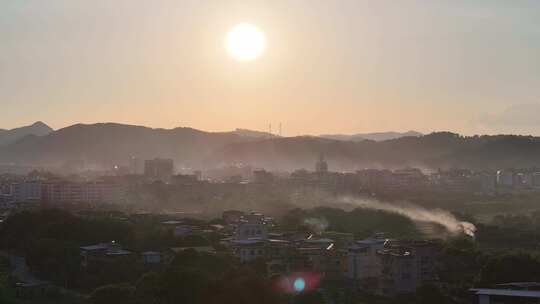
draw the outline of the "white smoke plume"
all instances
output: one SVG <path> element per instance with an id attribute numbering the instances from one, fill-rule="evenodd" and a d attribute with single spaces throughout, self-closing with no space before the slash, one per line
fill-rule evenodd
<path id="1" fill-rule="evenodd" d="M 305 226 L 306 225 L 315 232 L 319 234 L 323 232 L 328 228 L 329 224 L 327 220 L 323 218 L 308 218 L 304 219 L 304 221 Z"/>
<path id="2" fill-rule="evenodd" d="M 439 224 L 447 229 L 452 234 L 457 234 L 464 233 L 474 238 L 476 228 L 472 223 L 460 221 L 453 215 L 449 212 L 444 210 L 438 209 L 429 210 L 419 206 L 404 203 L 397 205 L 371 200 L 347 197 L 340 200 L 341 202 L 353 205 L 360 208 L 385 211 L 399 214 L 407 217 L 414 221 L 425 222 L 429 222 Z"/>

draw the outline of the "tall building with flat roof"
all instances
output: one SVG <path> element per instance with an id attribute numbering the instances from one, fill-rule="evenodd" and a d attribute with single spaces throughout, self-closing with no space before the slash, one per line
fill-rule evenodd
<path id="1" fill-rule="evenodd" d="M 319 159 L 316 164 L 316 169 L 315 167 L 316 172 L 320 174 L 324 174 L 328 173 L 328 165 L 325 159 L 323 154 L 321 153 L 319 157 Z"/>
<path id="2" fill-rule="evenodd" d="M 15 202 L 37 202 L 41 200 L 42 190 L 42 183 L 39 181 L 24 181 L 26 182 L 15 183 L 11 184 L 11 194 Z"/>
<path id="3" fill-rule="evenodd" d="M 174 163 L 172 159 L 166 159 L 156 158 L 152 160 L 146 160 L 144 167 L 144 174 L 146 178 L 152 181 L 157 181 L 168 182 L 171 178 L 174 172 Z"/>

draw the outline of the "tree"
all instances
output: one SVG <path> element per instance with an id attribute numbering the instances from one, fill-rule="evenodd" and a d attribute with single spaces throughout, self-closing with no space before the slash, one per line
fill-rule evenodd
<path id="1" fill-rule="evenodd" d="M 448 303 L 448 299 L 441 291 L 437 286 L 433 285 L 424 285 L 419 288 L 418 289 L 416 294 L 417 298 L 416 303 L 419 304 L 434 304 L 432 303 L 443 304 Z"/>
<path id="2" fill-rule="evenodd" d="M 540 260 L 537 256 L 524 252 L 514 252 L 505 254 L 493 256 L 489 258 L 484 266 L 481 270 L 480 277 L 480 284 L 488 286 L 493 284 L 513 282 L 537 281 L 540 276 Z"/>
<path id="3" fill-rule="evenodd" d="M 313 292 L 301 293 L 294 297 L 294 303 L 297 304 L 314 304 L 325 303 L 324 298 L 321 293 L 316 291 L 311 291 Z"/>
<path id="4" fill-rule="evenodd" d="M 30 268 L 36 273 L 42 277 L 55 282 L 58 284 L 67 288 L 72 280 L 78 275 L 80 267 L 80 255 L 78 247 L 74 243 L 52 239 L 39 239 L 31 242 L 27 251 L 27 262 Z"/>
<path id="5" fill-rule="evenodd" d="M 178 267 L 186 269 L 193 269 L 198 271 L 203 272 L 214 277 L 220 277 L 232 268 L 234 264 L 232 259 L 228 257 L 221 256 L 204 253 L 199 253 L 192 249 L 188 249 L 181 252 L 177 254 L 171 263 L 171 267 Z"/>
<path id="6" fill-rule="evenodd" d="M 212 279 L 202 272 L 192 269 L 177 267 L 173 267 L 166 270 L 161 276 L 159 282 L 159 292 L 158 294 L 159 302 L 167 304 L 180 303 L 203 304 L 208 303 L 207 299 L 210 295 L 209 290 L 212 290 Z"/>
<path id="7" fill-rule="evenodd" d="M 9 274 L 10 270 L 8 258 L 0 257 L 0 303 L 9 304 L 16 303 L 13 299 L 13 295 L 14 293 L 9 284 Z"/>
<path id="8" fill-rule="evenodd" d="M 215 288 L 210 303 L 221 304 L 249 304 L 253 303 L 270 304 L 280 303 L 279 292 L 268 280 L 248 267 L 244 267 L 237 270 L 231 271 L 225 275 L 222 279 L 215 284 Z"/>
<path id="9" fill-rule="evenodd" d="M 440 265 L 439 274 L 442 281 L 449 283 L 457 287 L 468 288 L 472 287 L 474 281 L 476 280 L 482 264 L 484 257 L 481 252 L 477 249 L 476 244 L 469 237 L 459 237 L 451 239 L 447 242 L 440 260 Z"/>
<path id="10" fill-rule="evenodd" d="M 154 272 L 150 272 L 145 274 L 137 281 L 135 294 L 136 302 L 142 304 L 150 304 L 157 303 L 160 295 L 160 277 L 158 273 Z"/>
<path id="11" fill-rule="evenodd" d="M 91 304 L 118 304 L 120 303 L 125 304 L 130 304 L 134 303 L 134 293 L 135 289 L 131 286 L 126 284 L 120 284 L 116 285 L 108 285 L 100 287 L 93 291 L 89 298 Z"/>

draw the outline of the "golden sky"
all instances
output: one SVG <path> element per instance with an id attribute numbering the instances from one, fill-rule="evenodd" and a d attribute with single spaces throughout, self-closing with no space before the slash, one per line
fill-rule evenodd
<path id="1" fill-rule="evenodd" d="M 284 135 L 417 130 L 423 132 L 446 130 L 464 133 L 525 133 L 540 134 L 540 121 L 529 114 L 540 108 L 540 1 L 392 0 L 354 0 L 348 1 L 300 0 L 294 1 L 114 0 L 77 1 L 69 0 L 5 1 L 0 3 L 0 100 L 3 116 L 0 128 L 10 128 L 41 120 L 57 128 L 80 122 L 87 123 L 108 121 L 169 128 L 183 125 L 214 132 L 242 128 L 266 130 L 269 123 L 283 125 Z M 232 59 L 225 50 L 224 39 L 229 29 L 242 21 L 254 24 L 264 32 L 268 44 L 263 56 L 254 61 L 240 62 Z"/>

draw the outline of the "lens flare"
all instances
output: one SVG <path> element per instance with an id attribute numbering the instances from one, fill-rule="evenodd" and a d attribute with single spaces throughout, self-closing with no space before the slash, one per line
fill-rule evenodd
<path id="1" fill-rule="evenodd" d="M 296 294 L 304 292 L 308 292 L 319 288 L 322 276 L 320 273 L 304 272 L 295 273 L 288 275 L 279 277 L 274 281 L 275 285 L 275 288 L 281 292 L 288 294 Z"/>
<path id="2" fill-rule="evenodd" d="M 302 278 L 296 278 L 293 284 L 294 290 L 298 292 L 302 292 L 305 288 L 305 280 Z"/>

